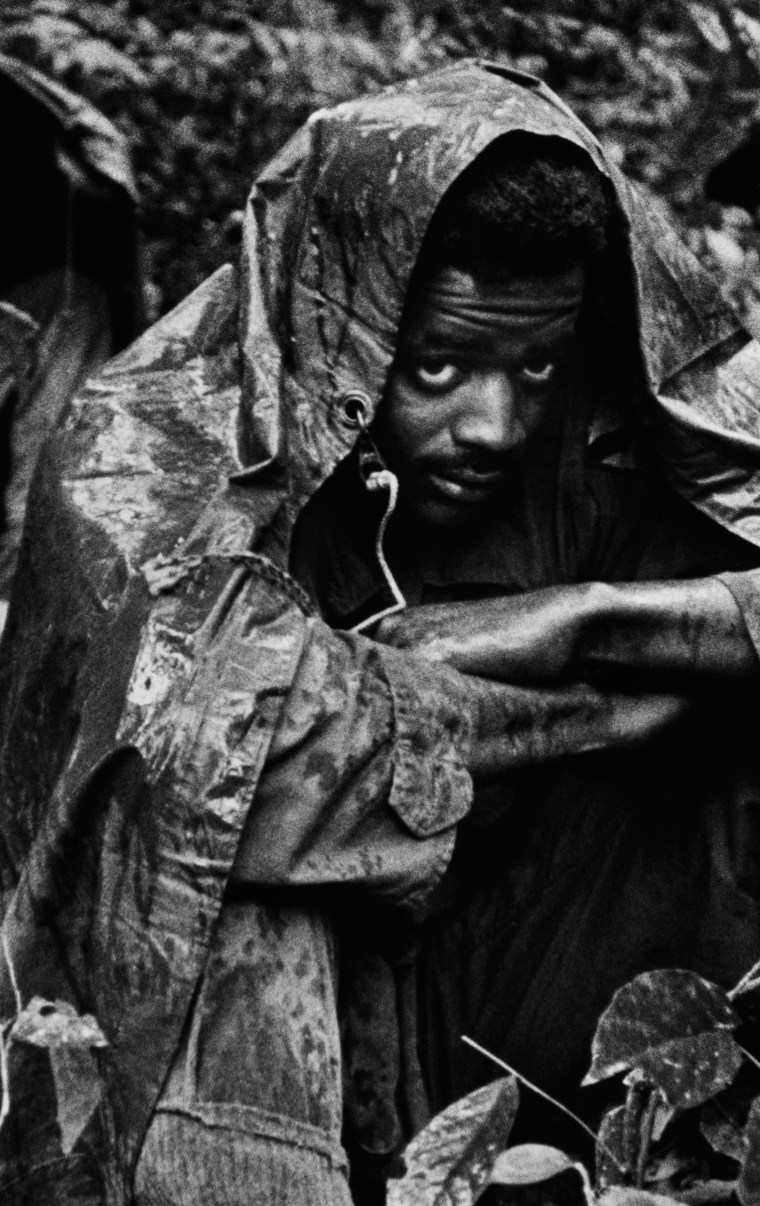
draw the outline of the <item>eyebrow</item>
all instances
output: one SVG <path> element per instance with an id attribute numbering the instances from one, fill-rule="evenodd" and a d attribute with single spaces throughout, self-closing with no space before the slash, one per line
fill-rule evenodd
<path id="1" fill-rule="evenodd" d="M 465 332 L 459 331 L 444 332 L 428 330 L 411 335 L 401 342 L 399 349 L 403 354 L 440 354 L 457 350 L 476 351 L 491 350 L 493 341 L 483 333 L 476 331 Z M 538 354 L 550 353 L 560 356 L 566 353 L 574 342 L 575 332 L 573 329 L 553 333 L 542 339 L 535 339 L 518 349 L 517 358 L 522 359 Z"/>

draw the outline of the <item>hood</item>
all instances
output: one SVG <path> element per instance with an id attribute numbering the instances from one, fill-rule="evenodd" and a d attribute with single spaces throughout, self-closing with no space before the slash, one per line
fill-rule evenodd
<path id="1" fill-rule="evenodd" d="M 145 325 L 137 224 L 138 197 L 126 140 L 105 116 L 76 94 L 27 65 L 0 54 L 0 101 L 14 118 L 4 127 L 0 148 L 6 178 L 14 183 L 0 198 L 0 214 L 4 238 L 0 280 L 2 290 L 43 272 L 71 267 L 105 289 L 111 311 L 114 351 L 126 346 Z"/>
<path id="2" fill-rule="evenodd" d="M 760 545 L 760 521 L 746 500 L 760 498 L 760 439 L 756 434 L 760 388 L 743 379 L 740 388 L 720 377 L 720 368 L 749 340 L 716 284 L 681 243 L 651 198 L 638 192 L 609 161 L 594 136 L 540 80 L 493 63 L 468 60 L 377 94 L 317 112 L 256 180 L 247 209 L 242 284 L 243 402 L 239 435 L 244 481 L 256 475 L 284 480 L 292 519 L 358 438 L 354 407 L 358 396 L 371 417 L 381 399 L 395 347 L 407 286 L 431 216 L 449 185 L 491 141 L 512 131 L 568 140 L 580 147 L 613 187 L 620 221 L 619 279 L 620 321 L 630 326 L 639 361 L 641 418 L 664 472 L 682 494 L 727 527 Z"/>
<path id="3" fill-rule="evenodd" d="M 126 141 L 113 124 L 98 110 L 62 85 L 26 64 L 0 53 L 0 77 L 31 98 L 43 109 L 49 113 L 65 137 L 76 147 L 78 155 L 90 170 L 124 191 L 134 203 L 138 203 L 138 193 L 132 170 Z"/>

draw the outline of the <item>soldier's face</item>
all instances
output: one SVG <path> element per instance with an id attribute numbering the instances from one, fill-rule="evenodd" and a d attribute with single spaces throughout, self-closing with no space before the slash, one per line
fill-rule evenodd
<path id="1" fill-rule="evenodd" d="M 435 526 L 461 526 L 477 519 L 517 487 L 531 450 L 559 416 L 563 367 L 571 350 L 583 292 L 584 269 L 578 264 L 551 277 L 484 281 L 451 266 L 438 270 L 407 311 L 385 395 L 373 430 L 388 464 L 399 478 L 403 508 L 416 520 Z"/>

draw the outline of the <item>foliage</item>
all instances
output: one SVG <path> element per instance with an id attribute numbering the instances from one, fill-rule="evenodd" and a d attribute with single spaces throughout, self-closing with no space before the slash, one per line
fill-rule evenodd
<path id="1" fill-rule="evenodd" d="M 668 200 L 688 231 L 695 250 L 719 267 L 738 303 L 751 307 L 758 258 L 750 215 L 727 221 L 721 207 L 706 202 L 701 187 L 711 165 L 739 141 L 754 112 L 760 30 L 751 0 L 541 0 L 511 5 L 489 0 L 272 0 L 17 0 L 6 0 L 0 19 L 0 48 L 46 71 L 99 106 L 125 133 L 132 147 L 143 201 L 148 271 L 155 313 L 175 303 L 220 263 L 237 255 L 241 213 L 253 173 L 314 109 L 467 54 L 488 54 L 544 76 L 597 132 L 616 161 Z M 723 237 L 709 242 L 705 230 Z"/>
<path id="2" fill-rule="evenodd" d="M 494 1116 L 483 1109 L 484 1089 L 452 1105 L 412 1142 L 407 1172 L 392 1188 L 392 1206 L 413 1206 L 426 1200 L 433 1206 L 509 1203 L 513 1206 L 547 1206 L 552 1202 L 574 1206 L 659 1206 L 680 1201 L 697 1205 L 736 1198 L 741 1206 L 760 1204 L 760 1062 L 738 1040 L 756 1030 L 759 980 L 757 966 L 729 993 L 691 972 L 671 968 L 642 974 L 618 991 L 599 1020 L 593 1044 L 592 1063 L 584 1084 L 593 1084 L 625 1073 L 621 1095 L 625 1100 L 605 1113 L 596 1141 L 596 1188 L 592 1188 L 586 1169 L 560 1150 L 539 1143 L 507 1147 L 514 1118 L 513 1109 L 494 1149 Z M 477 1174 L 468 1182 L 465 1174 L 469 1152 L 477 1153 Z M 453 1132 L 458 1138 L 451 1158 L 439 1137 Z M 457 1165 L 457 1192 L 446 1192 L 450 1170 Z M 496 1097 L 504 1081 L 488 1087 Z"/>
<path id="3" fill-rule="evenodd" d="M 740 1019 L 723 992 L 693 973 L 677 969 L 665 969 L 654 973 L 645 973 L 616 992 L 610 1007 L 601 1015 L 594 1040 L 592 1066 L 583 1083 L 592 1084 L 624 1071 L 630 1071 L 635 1081 L 652 1085 L 670 1108 L 689 1108 L 707 1101 L 732 1082 L 740 1067 L 742 1054 L 731 1032 L 739 1026 Z"/>
<path id="4" fill-rule="evenodd" d="M 6 1121 L 11 1109 L 11 1063 L 13 1046 L 26 1045 L 47 1050 L 53 1079 L 62 1153 L 69 1155 L 98 1106 L 101 1098 L 102 1080 L 94 1050 L 109 1046 L 95 1018 L 90 1015 L 80 1015 L 71 1003 L 61 1000 L 51 1001 L 35 996 L 24 1006 L 20 996 L 13 965 L 7 946 L 3 941 L 2 950 L 14 991 L 16 1007 L 15 1016 L 0 1021 L 0 1127 Z"/>
<path id="5" fill-rule="evenodd" d="M 597 1175 L 599 1186 L 632 1185 L 686 1201 L 720 1201 L 736 1193 L 743 1206 L 760 1203 L 760 1069 L 755 1056 L 737 1041 L 743 1027 L 751 1035 L 757 1007 L 757 968 L 729 993 L 693 973 L 670 969 L 641 975 L 618 991 L 599 1021 L 593 1045 L 592 1066 L 584 1083 L 593 1083 L 627 1070 L 625 1102 L 605 1116 L 600 1133 Z"/>
<path id="6" fill-rule="evenodd" d="M 406 1173 L 401 1181 L 390 1181 L 387 1206 L 404 1206 L 413 1201 L 416 1206 L 443 1206 L 456 1201 L 469 1202 L 486 1184 L 496 1157 L 509 1135 L 518 1106 L 519 1092 L 516 1078 L 510 1075 L 476 1091 L 439 1114 L 408 1146 L 405 1153 Z"/>

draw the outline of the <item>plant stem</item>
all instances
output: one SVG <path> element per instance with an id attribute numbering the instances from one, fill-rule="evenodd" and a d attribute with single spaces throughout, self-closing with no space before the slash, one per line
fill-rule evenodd
<path id="1" fill-rule="evenodd" d="M 612 1151 L 601 1141 L 599 1137 L 586 1123 L 567 1107 L 530 1081 L 515 1069 L 467 1036 L 462 1035 L 462 1041 L 510 1074 L 515 1076 L 521 1083 L 571 1118 L 582 1129 L 594 1140 L 595 1145 L 599 1146 L 622 1174 L 625 1171 Z"/>
<path id="2" fill-rule="evenodd" d="M 11 957 L 7 939 L 7 934 L 3 930 L 2 937 L 2 950 L 8 969 L 12 988 L 15 1000 L 17 1014 L 21 1014 L 23 1007 L 22 1000 L 13 962 Z"/>
<path id="3" fill-rule="evenodd" d="M 733 1000 L 737 995 L 750 990 L 760 984 L 760 961 L 758 961 L 740 980 L 735 987 L 727 992 L 728 1000 Z"/>
<path id="4" fill-rule="evenodd" d="M 2 1083 L 0 1102 L 0 1127 L 1 1129 L 10 1112 L 10 1092 L 7 1043 L 6 1032 L 10 1028 L 11 1022 L 0 1027 L 0 1079 Z"/>
<path id="5" fill-rule="evenodd" d="M 743 1055 L 752 1063 L 760 1070 L 760 1061 L 742 1046 L 739 1044 L 737 1044 Z"/>
<path id="6" fill-rule="evenodd" d="M 640 1142 L 636 1166 L 636 1178 L 635 1183 L 637 1188 L 643 1188 L 645 1180 L 656 1114 L 662 1097 L 660 1090 L 651 1088 L 650 1094 L 642 1115 L 640 1127 Z"/>
<path id="7" fill-rule="evenodd" d="M 596 1200 L 586 1167 L 580 1162 L 576 1162 L 573 1166 L 580 1175 L 583 1187 L 584 1197 L 588 1206 L 595 1206 Z"/>

